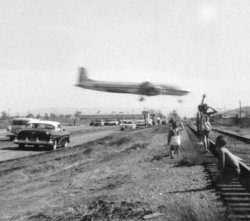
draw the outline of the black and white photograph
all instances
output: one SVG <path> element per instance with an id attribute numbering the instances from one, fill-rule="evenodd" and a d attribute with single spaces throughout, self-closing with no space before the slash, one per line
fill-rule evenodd
<path id="1" fill-rule="evenodd" d="M 244 0 L 49 0 L 0 0 L 0 139 L 0 221 L 144 221 L 237 221 L 250 220 L 250 41 L 250 0 Z"/>

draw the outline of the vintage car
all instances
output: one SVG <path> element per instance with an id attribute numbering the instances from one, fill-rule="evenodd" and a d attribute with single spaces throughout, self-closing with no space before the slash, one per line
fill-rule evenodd
<path id="1" fill-rule="evenodd" d="M 104 120 L 100 119 L 96 119 L 93 123 L 93 126 L 104 126 L 105 123 Z"/>
<path id="2" fill-rule="evenodd" d="M 11 123 L 12 124 L 7 127 L 7 134 L 6 136 L 12 141 L 18 133 L 18 132 L 26 127 L 27 123 L 33 120 L 36 120 L 32 118 L 14 118 Z"/>
<path id="3" fill-rule="evenodd" d="M 120 124 L 120 130 L 131 129 L 136 129 L 136 125 L 134 121 L 132 120 L 122 120 Z"/>
<path id="4" fill-rule="evenodd" d="M 27 125 L 25 129 L 21 130 L 17 135 L 14 140 L 14 143 L 19 145 L 19 148 L 24 148 L 25 145 L 32 145 L 36 147 L 43 146 L 49 147 L 55 150 L 59 147 L 64 147 L 64 148 L 68 147 L 70 140 L 70 133 L 64 129 L 62 127 L 60 123 L 55 121 L 30 121 Z"/>
<path id="5" fill-rule="evenodd" d="M 151 119 L 146 119 L 146 122 L 147 126 L 153 126 L 153 120 Z"/>
<path id="6" fill-rule="evenodd" d="M 140 126 L 144 127 L 148 125 L 147 124 L 145 120 L 141 119 L 139 120 L 135 120 L 136 127 L 142 127 Z"/>
<path id="7" fill-rule="evenodd" d="M 106 126 L 116 126 L 120 123 L 116 120 L 106 120 L 105 123 Z"/>

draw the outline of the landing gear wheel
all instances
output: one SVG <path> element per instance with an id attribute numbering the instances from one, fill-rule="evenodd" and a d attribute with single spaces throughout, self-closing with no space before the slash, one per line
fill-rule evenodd
<path id="1" fill-rule="evenodd" d="M 55 141 L 53 145 L 53 150 L 56 150 L 57 148 L 57 141 Z"/>

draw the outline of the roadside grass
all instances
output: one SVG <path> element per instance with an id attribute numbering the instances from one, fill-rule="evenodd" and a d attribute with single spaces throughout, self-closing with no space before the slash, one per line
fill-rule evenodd
<path id="1" fill-rule="evenodd" d="M 207 201 L 197 201 L 191 198 L 192 199 L 181 199 L 181 201 L 175 202 L 171 208 L 168 212 L 171 218 L 171 220 L 182 221 L 226 221 L 227 219 L 224 214 L 225 214 L 224 211 L 223 207 L 218 206 L 216 202 L 214 204 L 210 204 L 209 205 Z"/>
<path id="2" fill-rule="evenodd" d="M 176 167 L 190 167 L 198 165 L 203 165 L 204 163 L 204 159 L 198 152 L 194 152 L 194 151 L 192 152 L 183 152 L 182 155 L 181 159 L 177 162 Z"/>
<path id="3" fill-rule="evenodd" d="M 84 204 L 81 201 L 76 204 L 68 205 L 64 211 L 56 209 L 51 209 L 53 210 L 41 212 L 35 215 L 30 215 L 25 219 L 31 221 L 41 220 L 45 221 L 76 220 L 86 221 L 115 220 L 142 220 L 143 216 L 153 213 L 152 208 L 148 204 L 140 202 L 116 201 L 109 201 L 97 199 Z"/>
<path id="4" fill-rule="evenodd" d="M 143 218 L 149 215 L 160 214 L 161 216 L 148 220 L 154 220 L 163 221 L 167 220 L 182 221 L 226 221 L 227 219 L 224 215 L 223 207 L 218 206 L 216 202 L 213 204 L 208 204 L 207 201 L 198 202 L 193 199 L 185 199 L 181 198 L 171 204 L 167 204 L 167 209 L 163 204 L 157 208 L 154 208 L 147 203 L 136 201 L 110 201 L 99 199 L 97 199 L 83 203 L 83 201 L 74 202 L 71 206 L 67 203 L 62 211 L 62 208 L 53 208 L 49 210 L 43 211 L 35 215 L 26 216 L 25 220 L 32 221 L 39 221 L 37 220 L 50 221 L 73 220 L 77 221 L 79 220 L 84 221 L 117 220 L 147 220 Z"/>
<path id="5" fill-rule="evenodd" d="M 129 143 L 131 140 L 131 138 L 126 136 L 127 137 L 122 137 L 118 139 L 116 139 L 110 142 L 109 145 L 112 146 L 121 146 L 121 145 Z"/>

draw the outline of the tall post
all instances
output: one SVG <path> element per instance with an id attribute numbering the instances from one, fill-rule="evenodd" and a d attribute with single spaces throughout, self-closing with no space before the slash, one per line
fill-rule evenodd
<path id="1" fill-rule="evenodd" d="M 242 112 L 241 105 L 241 101 L 239 99 L 239 103 L 240 109 L 239 108 L 240 113 L 239 115 L 241 120 L 242 116 Z"/>

